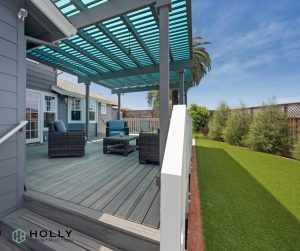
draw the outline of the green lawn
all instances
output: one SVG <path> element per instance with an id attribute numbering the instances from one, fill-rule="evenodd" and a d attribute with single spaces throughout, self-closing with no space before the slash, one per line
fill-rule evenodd
<path id="1" fill-rule="evenodd" d="M 205 243 L 206 249 L 215 251 L 224 250 L 265 250 L 300 250 L 300 162 L 268 154 L 256 152 L 247 149 L 205 139 L 197 139 L 196 143 L 198 168 Z"/>

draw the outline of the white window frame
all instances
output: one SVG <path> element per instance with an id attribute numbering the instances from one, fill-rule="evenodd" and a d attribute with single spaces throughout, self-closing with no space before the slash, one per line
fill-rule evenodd
<path id="1" fill-rule="evenodd" d="M 41 117 L 42 121 L 43 129 L 44 131 L 48 131 L 48 127 L 45 127 L 44 122 L 44 113 L 55 113 L 55 120 L 57 120 L 58 114 L 58 99 L 57 95 L 50 93 L 45 93 L 47 92 L 43 93 L 43 95 L 41 95 L 42 101 L 42 105 L 43 109 L 42 111 L 43 115 L 42 113 L 42 119 Z M 45 97 L 47 96 L 56 98 L 55 99 L 55 106 L 54 111 L 47 111 L 46 106 L 46 102 Z"/>
<path id="2" fill-rule="evenodd" d="M 91 106 L 93 103 L 93 106 L 95 114 L 95 119 L 93 120 L 89 120 L 90 123 L 97 123 L 98 120 L 97 111 L 98 104 L 96 100 L 91 99 L 90 102 L 90 106 L 89 111 L 90 113 Z"/>
<path id="3" fill-rule="evenodd" d="M 68 100 L 68 123 L 83 123 L 84 119 L 84 115 L 83 110 L 84 110 L 83 103 L 83 99 L 74 97 L 69 97 Z M 81 116 L 81 120 L 72 120 L 72 115 L 71 117 L 72 109 L 72 100 L 80 100 L 80 106 Z"/>
<path id="4" fill-rule="evenodd" d="M 44 133 L 44 131 L 48 131 L 48 128 L 45 128 L 44 125 L 44 119 L 45 103 L 44 105 L 45 96 L 50 96 L 55 97 L 55 120 L 59 119 L 58 118 L 58 95 L 53 93 L 35 90 L 34 89 L 26 88 L 26 96 L 28 92 L 29 93 L 38 94 L 39 96 L 39 138 L 39 142 L 42 143 L 44 142 L 44 137 L 43 139 Z M 26 143 L 34 143 L 29 140 L 26 140 Z"/>
<path id="5" fill-rule="evenodd" d="M 107 113 L 107 104 L 105 103 L 101 103 L 100 107 L 101 111 L 101 115 L 102 114 L 106 115 Z M 103 110 L 104 107 L 104 112 Z"/>

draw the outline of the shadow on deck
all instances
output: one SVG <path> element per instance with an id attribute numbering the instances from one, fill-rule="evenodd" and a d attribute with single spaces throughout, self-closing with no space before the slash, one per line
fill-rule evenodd
<path id="1" fill-rule="evenodd" d="M 28 188 L 53 197 L 60 199 L 98 211 L 102 212 L 141 224 L 147 226 L 158 229 L 160 222 L 159 208 L 160 198 L 160 189 L 156 185 L 155 178 L 159 171 L 159 166 L 138 164 L 138 151 L 133 152 L 127 158 L 121 155 L 105 154 L 102 153 L 102 141 L 92 143 L 88 143 L 86 147 L 86 153 L 84 157 L 80 158 L 55 158 L 49 159 L 47 155 L 47 145 L 33 146 L 27 146 L 26 177 L 26 183 Z"/>

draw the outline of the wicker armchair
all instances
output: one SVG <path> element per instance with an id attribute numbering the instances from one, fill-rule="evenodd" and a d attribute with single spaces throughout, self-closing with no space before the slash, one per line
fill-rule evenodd
<path id="1" fill-rule="evenodd" d="M 83 156 L 85 153 L 85 133 L 81 131 L 76 131 L 58 132 L 55 130 L 54 123 L 50 123 L 49 125 L 48 138 L 48 155 L 50 158 L 53 157 L 62 157 Z"/>
<path id="2" fill-rule="evenodd" d="M 154 162 L 158 164 L 159 164 L 159 134 L 157 133 L 140 133 L 139 136 L 139 163 L 143 164 L 149 161 L 150 162 Z"/>

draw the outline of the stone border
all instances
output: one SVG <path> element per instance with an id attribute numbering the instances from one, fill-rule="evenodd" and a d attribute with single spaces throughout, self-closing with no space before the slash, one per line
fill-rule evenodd
<path id="1" fill-rule="evenodd" d="M 189 215 L 188 222 L 187 245 L 187 251 L 205 251 L 204 244 L 203 230 L 202 219 L 202 215 L 200 203 L 200 194 L 198 180 L 197 164 L 196 155 L 196 149 L 193 143 L 192 152 L 192 163 L 190 183 L 190 192 Z"/>

